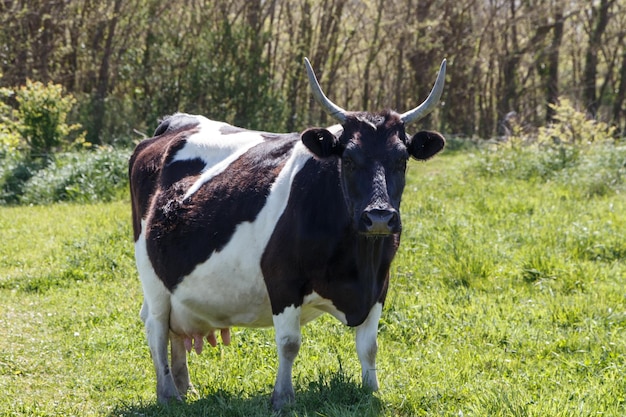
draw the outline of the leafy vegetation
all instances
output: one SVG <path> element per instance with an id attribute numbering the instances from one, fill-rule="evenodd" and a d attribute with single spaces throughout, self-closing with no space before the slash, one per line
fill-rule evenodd
<path id="1" fill-rule="evenodd" d="M 626 33 L 626 3 L 622 0 L 524 0 L 361 0 L 219 0 L 190 2 L 181 0 L 93 1 L 14 0 L 0 4 L 0 72 L 4 73 L 0 86 L 14 88 L 30 80 L 63 85 L 77 100 L 77 109 L 71 116 L 88 131 L 87 140 L 96 145 L 129 142 L 129 131 L 151 132 L 158 117 L 177 111 L 203 114 L 249 128 L 295 131 L 313 123 L 326 122 L 318 107 L 308 94 L 302 59 L 309 57 L 329 97 L 348 110 L 411 109 L 427 96 L 442 58 L 448 59 L 449 70 L 443 98 L 445 102 L 426 122 L 437 129 L 470 137 L 490 138 L 499 134 L 503 116 L 513 111 L 532 132 L 554 117 L 548 104 L 567 97 L 594 117 L 599 117 L 626 133 L 626 57 L 623 46 Z"/>
<path id="2" fill-rule="evenodd" d="M 131 150 L 99 147 L 90 151 L 77 151 L 56 154 L 54 158 L 45 165 L 38 160 L 32 160 L 21 154 L 15 154 L 0 160 L 0 204 L 47 204 L 57 202 L 91 202 L 116 200 L 125 194 L 128 188 L 128 160 Z"/>
<path id="3" fill-rule="evenodd" d="M 37 172 L 24 186 L 20 202 L 28 204 L 41 204 L 66 201 L 77 202 L 92 202 L 116 200 L 126 193 L 128 186 L 128 160 L 130 152 L 124 149 L 101 148 L 92 152 L 78 152 L 61 154 L 55 160 L 53 164 Z"/>
<path id="4" fill-rule="evenodd" d="M 294 368 L 297 402 L 282 415 L 303 416 L 558 416 L 589 415 L 620 416 L 626 414 L 626 310 L 624 304 L 626 241 L 622 238 L 626 225 L 623 174 L 626 150 L 611 143 L 587 145 L 565 167 L 548 164 L 544 145 L 535 143 L 517 147 L 505 144 L 494 149 L 460 149 L 423 164 L 411 162 L 403 205 L 404 239 L 392 269 L 392 282 L 379 333 L 379 371 L 381 391 L 371 396 L 362 390 L 352 331 L 327 316 L 305 327 L 301 352 Z M 0 415 L 13 416 L 142 416 L 270 415 L 269 399 L 277 364 L 272 330 L 233 329 L 233 344 L 189 356 L 192 378 L 198 392 L 184 404 L 156 405 L 152 364 L 138 313 L 143 298 L 134 265 L 129 203 L 126 197 L 117 202 L 0 208 L 0 296 L 3 300 L 0 321 Z M 559 166 L 548 175 L 528 166 Z M 603 192 L 590 192 L 604 179 L 610 179 Z"/>
<path id="5" fill-rule="evenodd" d="M 25 85 L 15 90 L 0 88 L 0 95 L 7 101 L 15 100 L 16 108 L 0 100 L 0 203 L 24 203 L 37 204 L 71 200 L 76 201 L 94 201 L 98 199 L 108 200 L 119 192 L 112 190 L 126 183 L 120 156 L 122 152 L 104 148 L 98 149 L 92 155 L 78 152 L 91 147 L 85 140 L 85 133 L 78 124 L 71 125 L 67 124 L 67 117 L 76 101 L 73 96 L 64 94 L 61 86 L 50 83 L 46 85 L 28 80 Z M 73 149 L 73 154 L 59 154 Z"/>
<path id="6" fill-rule="evenodd" d="M 27 80 L 25 85 L 13 90 L 6 88 L 0 89 L 0 94 L 8 100 L 14 99 L 16 103 L 16 108 L 12 108 L 5 103 L 0 104 L 0 124 L 4 133 L 0 135 L 0 140 L 6 153 L 21 149 L 26 152 L 29 159 L 41 159 L 48 160 L 52 158 L 54 152 L 66 150 L 75 145 L 85 144 L 85 132 L 81 131 L 81 126 L 77 124 L 69 125 L 66 120 L 76 101 L 73 96 L 64 94 L 62 85 L 50 83 L 46 85 L 40 82 L 34 82 Z"/>
<path id="7" fill-rule="evenodd" d="M 476 165 L 476 169 L 483 175 L 490 178 L 504 176 L 522 180 L 543 182 L 554 181 L 562 185 L 571 187 L 572 191 L 583 197 L 606 194 L 623 190 L 626 171 L 626 146 L 621 142 L 615 142 L 613 138 L 613 129 L 604 123 L 589 118 L 583 113 L 575 109 L 569 101 L 563 100 L 560 104 L 551 106 L 555 114 L 555 121 L 547 126 L 540 129 L 536 137 L 521 136 L 518 131 L 506 140 L 483 148 L 481 163 Z"/>

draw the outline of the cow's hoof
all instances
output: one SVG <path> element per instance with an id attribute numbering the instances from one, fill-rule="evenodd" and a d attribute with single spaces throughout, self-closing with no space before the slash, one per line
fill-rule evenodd
<path id="1" fill-rule="evenodd" d="M 159 403 L 163 404 L 167 404 L 173 401 L 178 401 L 182 403 L 183 399 L 176 388 L 172 383 L 171 386 L 172 387 L 157 389 L 157 399 Z"/>
<path id="2" fill-rule="evenodd" d="M 189 384 L 188 388 L 185 390 L 181 392 L 181 397 L 185 399 L 190 398 L 188 397 L 193 397 L 197 398 L 199 395 L 198 391 L 195 388 L 192 384 Z"/>
<path id="3" fill-rule="evenodd" d="M 184 402 L 183 397 L 179 396 L 181 395 L 178 395 L 169 397 L 158 396 L 157 398 L 158 402 L 163 405 L 167 405 L 173 402 Z"/>
<path id="4" fill-rule="evenodd" d="M 271 401 L 273 410 L 278 411 L 282 409 L 286 405 L 293 403 L 295 400 L 295 392 L 280 392 L 274 391 L 271 397 Z"/>

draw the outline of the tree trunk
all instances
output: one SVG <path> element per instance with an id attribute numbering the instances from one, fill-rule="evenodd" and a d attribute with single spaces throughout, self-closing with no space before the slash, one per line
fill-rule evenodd
<path id="1" fill-rule="evenodd" d="M 88 136 L 88 141 L 94 144 L 102 144 L 102 139 L 101 134 L 104 124 L 105 112 L 106 114 L 105 101 L 109 89 L 110 61 L 113 50 L 113 41 L 122 3 L 122 0 L 115 0 L 113 14 L 109 22 L 101 64 L 99 70 L 98 79 L 96 87 L 96 91 L 93 102 L 92 116 L 93 124 Z"/>
<path id="2" fill-rule="evenodd" d="M 626 97 L 626 49 L 624 49 L 622 53 L 620 73 L 620 79 L 618 88 L 614 103 L 613 104 L 613 112 L 612 110 L 614 124 L 622 129 L 622 136 L 626 129 L 622 128 L 623 104 Z"/>
<path id="3" fill-rule="evenodd" d="M 305 54 L 304 50 L 310 50 L 312 29 L 310 23 L 311 3 L 307 0 L 302 3 L 300 13 L 300 22 L 298 31 L 292 30 L 295 35 L 291 41 L 291 46 L 293 59 L 287 62 L 287 72 L 286 76 L 287 82 L 287 104 L 285 107 L 289 113 L 287 114 L 285 126 L 288 131 L 292 131 L 296 130 L 299 113 L 298 108 L 298 99 L 303 93 L 302 83 L 305 79 L 302 69 L 303 61 Z M 288 10 L 288 20 L 290 24 L 294 21 L 292 12 Z"/>
<path id="4" fill-rule="evenodd" d="M 547 77 L 545 86 L 546 90 L 546 122 L 551 123 L 555 117 L 555 112 L 551 105 L 553 105 L 557 103 L 559 95 L 558 80 L 558 70 L 560 49 L 563 37 L 564 21 L 563 11 L 559 3 L 558 5 L 557 3 L 554 17 L 555 23 L 553 29 L 553 35 L 551 44 L 548 51 L 547 66 Z"/>
<path id="5" fill-rule="evenodd" d="M 498 112 L 497 119 L 501 119 L 507 114 L 512 111 L 520 111 L 517 108 L 517 80 L 516 76 L 520 55 L 517 36 L 517 24 L 515 0 L 510 0 L 510 15 L 506 25 L 508 29 L 504 34 L 504 53 L 501 59 L 501 70 L 499 86 L 497 112 Z"/>
<path id="6" fill-rule="evenodd" d="M 385 0 L 379 0 L 377 7 L 378 12 L 373 30 L 373 38 L 370 43 L 364 69 L 364 77 L 362 101 L 361 106 L 363 111 L 368 111 L 370 108 L 370 75 L 371 67 L 375 60 L 380 50 L 379 45 L 379 39 L 380 29 Z"/>
<path id="7" fill-rule="evenodd" d="M 591 117 L 595 117 L 599 106 L 598 99 L 596 93 L 597 68 L 598 64 L 598 52 L 601 48 L 602 37 L 607 27 L 609 18 L 608 11 L 615 0 L 601 0 L 598 8 L 591 6 L 591 30 L 589 38 L 589 42 L 585 57 L 585 63 L 583 77 L 583 99 L 588 112 Z"/>

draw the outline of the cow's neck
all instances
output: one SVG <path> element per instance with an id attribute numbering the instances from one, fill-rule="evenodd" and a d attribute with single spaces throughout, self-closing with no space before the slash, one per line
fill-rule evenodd
<path id="1" fill-rule="evenodd" d="M 357 239 L 357 265 L 359 277 L 359 281 L 364 285 L 364 288 L 371 289 L 367 293 L 371 294 L 372 298 L 378 298 L 384 286 L 384 280 L 387 278 L 390 246 L 395 246 L 393 236 L 387 237 L 369 237 L 359 236 Z M 370 300 L 372 305 L 378 300 Z"/>

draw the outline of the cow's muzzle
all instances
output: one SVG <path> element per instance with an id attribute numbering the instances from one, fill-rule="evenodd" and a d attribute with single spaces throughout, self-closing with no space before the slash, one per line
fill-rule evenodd
<path id="1" fill-rule="evenodd" d="M 401 229 L 400 217 L 398 211 L 393 209 L 366 209 L 361 215 L 359 223 L 359 232 L 362 234 L 374 236 L 384 236 L 399 233 Z"/>

